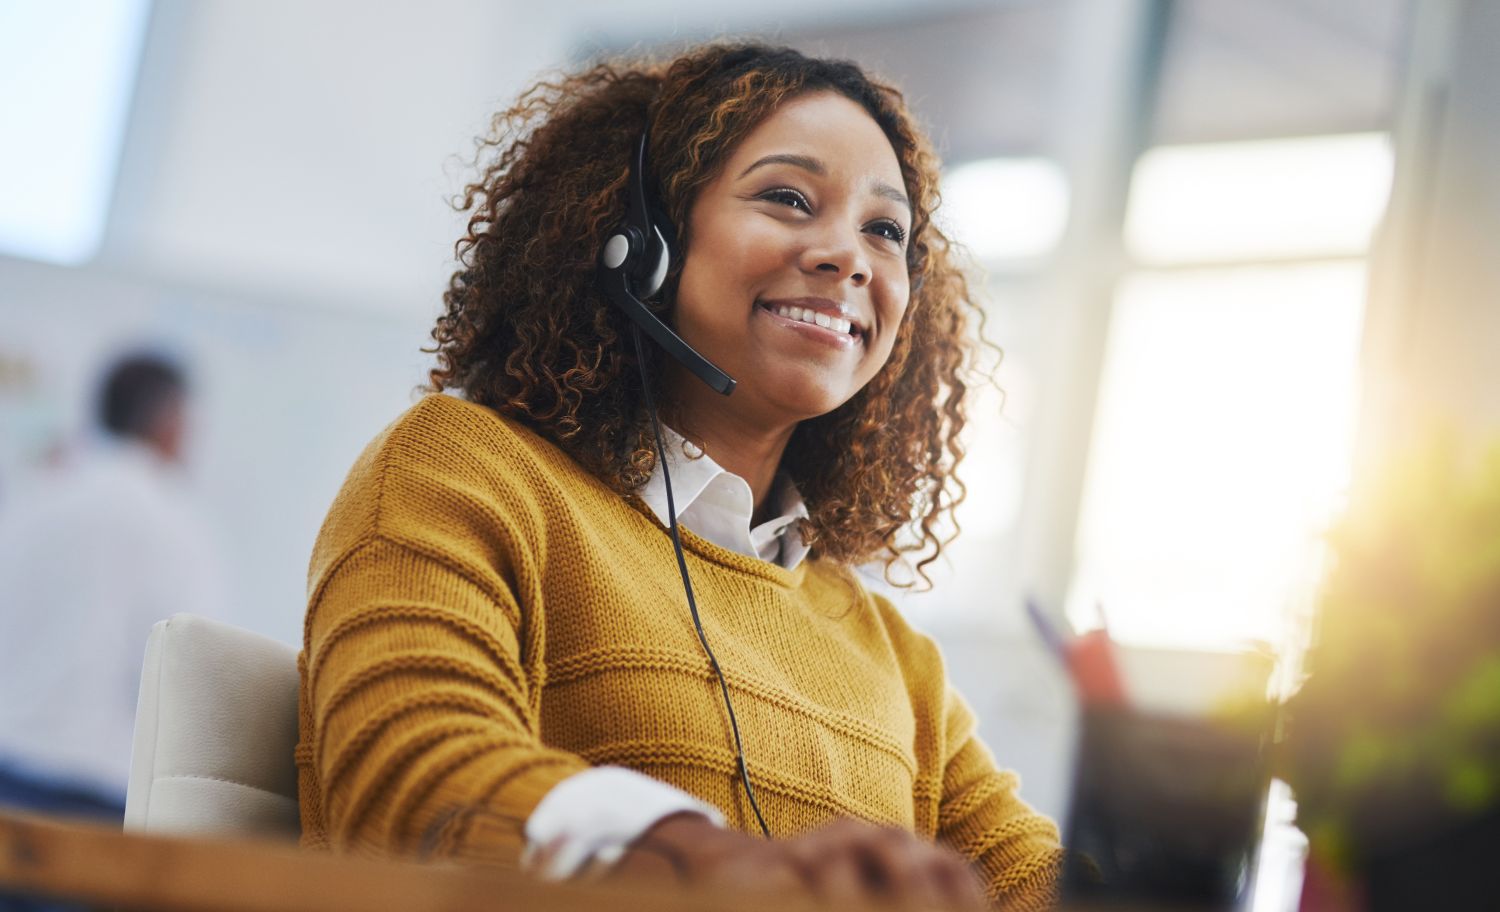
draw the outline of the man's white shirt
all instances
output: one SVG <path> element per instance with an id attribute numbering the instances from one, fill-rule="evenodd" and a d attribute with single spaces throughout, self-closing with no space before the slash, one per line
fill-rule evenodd
<path id="1" fill-rule="evenodd" d="M 146 641 L 153 623 L 180 612 L 223 618 L 227 601 L 219 555 L 180 478 L 141 443 L 100 443 L 21 490 L 9 490 L 0 513 L 0 695 L 0 760 L 62 784 L 78 785 L 123 800 L 128 779 L 136 702 Z"/>

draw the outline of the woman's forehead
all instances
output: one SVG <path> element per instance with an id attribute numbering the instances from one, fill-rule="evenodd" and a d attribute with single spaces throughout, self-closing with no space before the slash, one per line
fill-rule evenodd
<path id="1" fill-rule="evenodd" d="M 903 187 L 902 170 L 894 149 L 880 126 L 862 105 L 838 93 L 823 91 L 799 96 L 783 104 L 765 118 L 742 141 L 729 156 L 728 169 L 731 177 L 741 176 L 764 160 L 770 163 L 811 166 L 808 170 L 831 175 L 864 178 L 895 188 Z"/>

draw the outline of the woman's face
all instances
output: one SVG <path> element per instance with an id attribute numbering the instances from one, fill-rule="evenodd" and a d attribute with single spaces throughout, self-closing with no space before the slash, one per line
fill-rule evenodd
<path id="1" fill-rule="evenodd" d="M 835 92 L 819 91 L 790 100 L 755 128 L 729 157 L 720 174 L 700 192 L 689 213 L 686 256 L 677 293 L 674 323 L 685 340 L 737 380 L 737 389 L 725 400 L 685 371 L 673 369 L 674 392 L 685 406 L 700 403 L 772 430 L 835 410 L 867 384 L 887 361 L 909 299 L 906 240 L 912 219 L 896 154 L 880 127 L 859 104 Z"/>

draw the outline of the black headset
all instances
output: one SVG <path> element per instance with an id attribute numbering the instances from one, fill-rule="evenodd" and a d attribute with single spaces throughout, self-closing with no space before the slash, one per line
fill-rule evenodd
<path id="1" fill-rule="evenodd" d="M 597 280 L 604 294 L 670 355 L 715 391 L 728 396 L 737 382 L 690 346 L 641 301 L 659 293 L 669 271 L 673 250 L 666 237 L 676 235 L 670 229 L 665 233 L 653 220 L 653 210 L 647 191 L 647 134 L 643 132 L 636 143 L 629 164 L 628 198 L 624 221 L 611 232 L 599 255 Z"/>
<path id="2" fill-rule="evenodd" d="M 647 191 L 647 133 L 642 131 L 629 162 L 628 197 L 624 221 L 611 231 L 598 256 L 597 283 L 606 297 L 632 320 L 632 333 L 645 401 L 652 420 L 658 458 L 667 496 L 668 525 L 690 612 L 701 644 L 716 675 L 729 716 L 741 782 L 764 837 L 772 836 L 758 805 L 749 774 L 738 725 L 723 673 L 707 641 L 694 597 L 680 537 L 673 493 L 658 416 L 652 397 L 641 335 L 644 330 L 663 350 L 719 394 L 730 395 L 737 382 L 692 347 L 642 302 L 660 291 L 672 264 L 673 246 L 667 239 L 676 235 L 669 225 L 666 233 L 653 219 L 655 211 Z"/>

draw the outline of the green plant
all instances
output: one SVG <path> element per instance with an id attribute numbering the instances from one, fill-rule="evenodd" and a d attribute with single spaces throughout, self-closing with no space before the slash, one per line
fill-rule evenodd
<path id="1" fill-rule="evenodd" d="M 1467 455 L 1450 436 L 1397 463 L 1367 496 L 1358 500 L 1331 536 L 1334 565 L 1322 591 L 1318 640 L 1308 657 L 1309 678 L 1288 705 L 1290 727 L 1280 774 L 1293 785 L 1315 856 L 1336 867 L 1500 806 L 1500 446 L 1479 456 Z"/>

